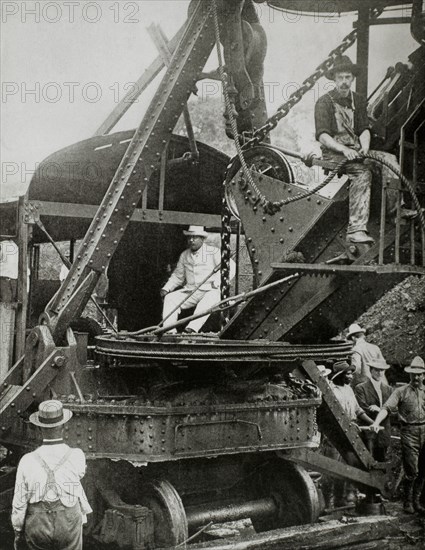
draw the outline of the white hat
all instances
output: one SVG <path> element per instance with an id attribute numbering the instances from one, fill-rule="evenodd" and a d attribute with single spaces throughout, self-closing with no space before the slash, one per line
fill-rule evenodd
<path id="1" fill-rule="evenodd" d="M 326 377 L 327 376 L 332 372 L 331 369 L 328 368 L 324 365 L 317 365 L 317 367 L 321 374 Z"/>
<path id="2" fill-rule="evenodd" d="M 72 416 L 72 411 L 63 408 L 63 406 L 61 402 L 57 400 L 47 400 L 40 403 L 38 411 L 30 415 L 29 420 L 33 425 L 45 428 L 53 428 L 64 424 L 69 421 Z"/>
<path id="3" fill-rule="evenodd" d="M 404 368 L 405 372 L 418 374 L 425 373 L 425 364 L 424 360 L 420 357 L 419 356 L 415 356 L 412 360 L 410 366 Z"/>
<path id="4" fill-rule="evenodd" d="M 380 370 L 386 370 L 390 368 L 390 365 L 387 364 L 385 360 L 379 359 L 375 360 L 372 360 L 367 363 L 367 365 L 371 368 L 377 369 Z"/>
<path id="5" fill-rule="evenodd" d="M 361 327 L 360 326 L 359 324 L 355 323 L 349 326 L 348 332 L 346 337 L 347 337 L 348 340 L 352 335 L 359 333 L 364 333 L 367 331 Z"/>
<path id="6" fill-rule="evenodd" d="M 204 226 L 202 226 L 191 225 L 188 229 L 183 231 L 184 235 L 189 236 L 197 236 L 204 237 L 204 238 L 208 236 L 208 234 L 205 230 Z"/>

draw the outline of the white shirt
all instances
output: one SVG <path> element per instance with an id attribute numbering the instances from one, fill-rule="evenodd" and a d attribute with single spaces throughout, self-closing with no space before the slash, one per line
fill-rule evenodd
<path id="1" fill-rule="evenodd" d="M 378 381 L 372 378 L 370 378 L 372 384 L 379 398 L 379 403 L 381 408 L 382 406 L 382 395 L 381 380 L 378 380 Z"/>
<path id="2" fill-rule="evenodd" d="M 183 287 L 184 290 L 191 291 L 195 289 L 214 269 L 221 264 L 221 253 L 218 248 L 210 244 L 204 242 L 200 248 L 194 252 L 187 248 L 180 256 L 176 268 L 163 288 L 169 292 L 179 287 Z M 210 290 L 213 288 L 220 288 L 220 269 L 204 283 L 200 286 L 200 290 Z M 233 279 L 235 272 L 235 263 L 230 259 L 230 280 Z"/>
<path id="3" fill-rule="evenodd" d="M 344 410 L 350 418 L 352 420 L 356 420 L 359 415 L 364 412 L 359 405 L 357 399 L 351 386 L 347 384 L 340 386 L 332 383 L 332 388 L 336 397 Z"/>
<path id="4" fill-rule="evenodd" d="M 37 450 L 23 456 L 19 463 L 16 476 L 15 489 L 12 506 L 12 525 L 15 530 L 21 531 L 24 526 L 28 504 L 42 501 L 51 502 L 59 499 L 65 507 L 71 507 L 80 502 L 84 523 L 87 515 L 92 511 L 80 481 L 86 472 L 86 462 L 83 450 L 76 448 L 72 449 L 66 460 L 54 473 L 55 487 L 46 487 L 47 479 L 47 473 L 34 453 L 36 453 L 45 461 L 50 469 L 54 470 L 71 448 L 63 442 L 55 445 L 42 445 Z"/>

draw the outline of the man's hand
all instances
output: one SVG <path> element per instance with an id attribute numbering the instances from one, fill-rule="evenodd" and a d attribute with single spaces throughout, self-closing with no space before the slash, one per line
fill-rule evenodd
<path id="1" fill-rule="evenodd" d="M 369 411 L 371 412 L 375 412 L 378 413 L 380 411 L 380 407 L 376 405 L 372 405 L 369 407 Z"/>
<path id="2" fill-rule="evenodd" d="M 14 546 L 14 550 L 24 550 L 26 546 L 25 544 L 25 540 L 22 531 L 15 531 Z"/>
<path id="3" fill-rule="evenodd" d="M 343 155 L 349 160 L 354 160 L 358 158 L 361 158 L 361 156 L 360 152 L 357 151 L 346 146 L 345 145 L 342 151 Z"/>
<path id="4" fill-rule="evenodd" d="M 378 433 L 379 432 L 381 427 L 380 426 L 380 425 L 375 422 L 370 426 L 370 429 L 376 433 Z"/>

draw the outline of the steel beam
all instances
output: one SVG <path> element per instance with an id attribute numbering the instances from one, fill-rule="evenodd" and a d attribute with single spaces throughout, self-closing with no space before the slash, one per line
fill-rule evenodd
<path id="1" fill-rule="evenodd" d="M 162 223 L 166 225 L 204 225 L 210 227 L 220 227 L 221 223 L 221 219 L 220 215 L 179 211 L 144 209 L 135 209 L 130 218 L 130 222 L 145 223 Z M 40 216 L 46 216 L 65 218 L 93 219 L 98 209 L 96 205 L 39 201 L 33 201 L 32 203 L 39 211 Z"/>

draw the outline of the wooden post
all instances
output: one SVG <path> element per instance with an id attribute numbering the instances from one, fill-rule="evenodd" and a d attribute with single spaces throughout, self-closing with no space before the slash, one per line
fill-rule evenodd
<path id="1" fill-rule="evenodd" d="M 368 86 L 368 61 L 369 39 L 369 20 L 370 14 L 368 5 L 364 5 L 359 7 L 358 13 L 357 28 L 357 63 L 361 68 L 360 73 L 356 81 L 356 92 L 367 98 Z"/>
<path id="2" fill-rule="evenodd" d="M 19 254 L 18 271 L 17 298 L 17 306 L 15 326 L 16 327 L 15 346 L 15 352 L 14 356 L 16 361 L 24 354 L 26 335 L 28 300 L 28 275 L 29 271 L 28 254 L 28 246 L 30 230 L 27 221 L 27 213 L 25 209 L 26 196 L 19 197 L 18 210 L 18 224 L 17 241 Z"/>

